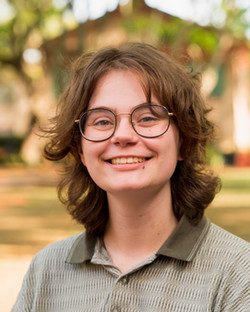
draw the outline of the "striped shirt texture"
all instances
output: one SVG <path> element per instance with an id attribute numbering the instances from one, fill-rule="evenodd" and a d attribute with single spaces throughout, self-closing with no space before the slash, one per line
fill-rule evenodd
<path id="1" fill-rule="evenodd" d="M 101 239 L 84 233 L 78 234 L 47 246 L 35 256 L 24 279 L 22 288 L 11 312 L 76 312 L 80 311 L 99 312 L 139 312 L 156 312 L 160 311 L 177 312 L 250 312 L 250 244 L 217 226 L 204 217 L 197 226 L 191 225 L 187 219 L 183 217 L 172 234 L 158 251 L 140 264 L 123 274 L 112 263 L 103 244 Z"/>

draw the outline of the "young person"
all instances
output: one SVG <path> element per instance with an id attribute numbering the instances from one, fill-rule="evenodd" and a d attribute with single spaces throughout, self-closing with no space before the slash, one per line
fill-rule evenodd
<path id="1" fill-rule="evenodd" d="M 72 68 L 72 76 L 59 102 L 59 112 L 49 133 L 49 140 L 44 149 L 44 157 L 53 161 L 65 159 L 65 175 L 59 186 L 59 197 L 75 219 L 85 226 L 86 231 L 48 246 L 35 256 L 26 275 L 16 303 L 12 311 L 61 311 L 120 311 L 124 312 L 143 311 L 199 312 L 204 311 L 249 311 L 250 301 L 249 288 L 250 284 L 249 273 L 250 249 L 248 243 L 213 224 L 204 216 L 204 209 L 210 204 L 219 188 L 219 179 L 206 168 L 206 146 L 213 136 L 213 124 L 207 119 L 208 110 L 200 92 L 200 75 L 187 70 L 170 58 L 149 45 L 140 43 L 133 43 L 119 48 L 107 48 L 97 52 L 85 54 L 75 61 Z"/>

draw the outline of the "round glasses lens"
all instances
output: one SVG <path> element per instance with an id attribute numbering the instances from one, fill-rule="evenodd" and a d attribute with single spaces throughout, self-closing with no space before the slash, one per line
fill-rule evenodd
<path id="1" fill-rule="evenodd" d="M 169 126 L 170 121 L 167 109 L 163 106 L 151 104 L 140 106 L 135 109 L 132 114 L 132 124 L 136 132 L 140 135 L 144 137 L 156 137 L 161 135 L 167 131 Z"/>
<path id="2" fill-rule="evenodd" d="M 115 127 L 115 115 L 110 111 L 106 109 L 92 109 L 94 110 L 90 110 L 83 114 L 80 120 L 80 127 L 82 135 L 88 140 L 95 141 L 100 141 L 108 139 L 113 134 Z"/>

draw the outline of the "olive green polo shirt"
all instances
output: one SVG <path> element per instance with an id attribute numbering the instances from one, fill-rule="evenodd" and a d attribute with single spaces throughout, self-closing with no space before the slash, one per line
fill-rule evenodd
<path id="1" fill-rule="evenodd" d="M 107 312 L 140 312 L 156 312 L 160 311 L 181 312 L 249 312 L 250 300 L 250 248 L 248 243 L 222 229 L 204 218 L 196 225 L 190 224 L 187 218 L 183 217 L 172 234 L 157 252 L 141 263 L 123 274 L 113 265 L 100 239 L 85 233 L 81 233 L 47 246 L 35 256 L 25 277 L 22 288 L 12 312 L 32 312 L 76 312 L 80 311 Z"/>

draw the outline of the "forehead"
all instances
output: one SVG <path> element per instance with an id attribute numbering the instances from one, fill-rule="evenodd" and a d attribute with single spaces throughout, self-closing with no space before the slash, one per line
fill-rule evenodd
<path id="1" fill-rule="evenodd" d="M 127 70 L 123 69 L 121 70 L 115 69 L 108 72 L 101 76 L 97 82 L 92 95 L 89 102 L 89 108 L 97 107 L 102 106 L 107 106 L 116 104 L 117 106 L 127 101 L 131 104 L 138 105 L 144 103 L 153 101 L 154 102 L 158 102 L 153 93 L 152 97 L 148 95 L 152 93 L 148 89 L 146 83 L 146 79 L 137 73 Z"/>

